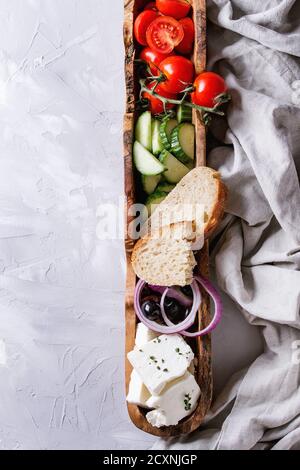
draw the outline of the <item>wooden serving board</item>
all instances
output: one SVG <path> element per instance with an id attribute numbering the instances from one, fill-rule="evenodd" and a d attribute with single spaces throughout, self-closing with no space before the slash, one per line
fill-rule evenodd
<path id="1" fill-rule="evenodd" d="M 133 25 L 136 17 L 146 4 L 148 0 L 125 0 L 125 19 L 124 30 L 126 81 L 127 100 L 126 105 L 126 112 L 124 122 L 124 152 L 126 211 L 125 217 L 126 223 L 126 230 L 125 241 L 127 260 L 126 311 L 126 392 L 128 392 L 132 368 L 127 358 L 127 354 L 134 348 L 135 342 L 137 319 L 134 309 L 134 293 L 137 280 L 131 264 L 131 255 L 135 243 L 128 234 L 128 227 L 132 220 L 128 213 L 131 205 L 137 202 L 136 197 L 137 192 L 136 188 L 135 171 L 133 167 L 132 150 L 134 138 L 134 128 L 137 112 L 135 105 L 139 90 L 139 78 L 136 72 L 135 61 L 140 50 L 133 37 Z M 198 365 L 196 369 L 196 377 L 202 392 L 198 407 L 192 415 L 175 426 L 158 429 L 151 426 L 145 418 L 145 411 L 136 406 L 128 405 L 129 414 L 132 421 L 137 427 L 146 432 L 159 437 L 171 437 L 193 432 L 200 426 L 211 405 L 212 395 L 211 341 L 210 336 L 190 342 L 198 361 Z M 193 8 L 193 12 L 196 29 L 195 45 L 193 60 L 197 73 L 201 73 L 206 67 L 206 0 L 190 0 Z M 197 166 L 206 166 L 206 132 L 199 113 L 194 111 L 194 122 L 196 129 L 196 144 Z M 202 291 L 203 301 L 198 317 L 199 328 L 205 328 L 210 322 L 210 301 L 206 293 Z M 198 268 L 203 276 L 209 277 L 209 265 L 208 242 L 198 257 Z"/>

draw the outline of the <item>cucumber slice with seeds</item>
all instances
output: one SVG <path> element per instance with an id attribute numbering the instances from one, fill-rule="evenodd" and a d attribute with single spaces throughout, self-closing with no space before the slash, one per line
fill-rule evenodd
<path id="1" fill-rule="evenodd" d="M 171 148 L 171 136 L 173 131 L 178 125 L 178 123 L 176 119 L 172 119 L 168 117 L 164 119 L 163 120 L 160 126 L 160 135 L 161 141 L 165 149 L 170 150 Z"/>
<path id="2" fill-rule="evenodd" d="M 190 170 L 169 152 L 165 149 L 160 156 L 160 162 L 164 165 L 165 169 L 164 176 L 167 181 L 172 184 L 176 184 L 180 182 L 182 178 L 188 174 Z"/>
<path id="3" fill-rule="evenodd" d="M 135 137 L 138 142 L 145 148 L 151 152 L 152 150 L 152 118 L 151 113 L 150 111 L 146 111 L 138 118 L 135 130 Z"/>
<path id="4" fill-rule="evenodd" d="M 174 155 L 183 163 L 187 163 L 195 159 L 195 128 L 193 124 L 183 123 L 173 130 L 171 141 L 171 150 Z"/>
<path id="5" fill-rule="evenodd" d="M 136 140 L 133 147 L 133 156 L 135 165 L 138 171 L 143 175 L 148 176 L 159 175 L 165 171 L 164 165 L 153 155 Z"/>
<path id="6" fill-rule="evenodd" d="M 151 195 L 156 189 L 161 180 L 161 175 L 147 176 L 142 175 L 142 182 L 143 188 L 146 193 L 146 194 Z"/>
<path id="7" fill-rule="evenodd" d="M 192 108 L 186 106 L 186 105 L 183 104 L 179 106 L 177 112 L 177 119 L 179 124 L 186 122 L 192 122 Z"/>
<path id="8" fill-rule="evenodd" d="M 162 143 L 160 135 L 160 131 L 161 121 L 157 120 L 153 120 L 152 125 L 152 151 L 154 155 L 158 155 L 163 151 L 164 147 Z"/>

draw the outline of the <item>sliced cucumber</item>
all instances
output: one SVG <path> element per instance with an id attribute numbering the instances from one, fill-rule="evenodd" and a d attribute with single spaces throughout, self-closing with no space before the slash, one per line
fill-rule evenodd
<path id="1" fill-rule="evenodd" d="M 137 141 L 133 145 L 133 156 L 135 165 L 137 169 L 142 175 L 149 176 L 158 175 L 164 172 L 165 169 L 162 163 Z"/>
<path id="2" fill-rule="evenodd" d="M 179 124 L 186 122 L 192 122 L 192 108 L 189 107 L 183 104 L 178 106 L 177 117 L 177 118 Z"/>
<path id="3" fill-rule="evenodd" d="M 153 120 L 152 125 L 152 151 L 154 155 L 158 155 L 163 151 L 164 147 L 162 143 L 160 135 L 160 131 L 161 121 L 157 120 Z"/>
<path id="4" fill-rule="evenodd" d="M 152 215 L 159 205 L 159 204 L 165 200 L 168 194 L 158 190 L 150 196 L 149 197 L 147 200 L 146 205 L 146 207 L 148 211 L 148 215 L 149 217 Z"/>
<path id="5" fill-rule="evenodd" d="M 172 192 L 174 188 L 175 190 L 176 185 L 165 182 L 162 182 L 162 183 L 158 185 L 157 190 L 160 191 L 164 192 L 170 194 L 168 193 Z"/>
<path id="6" fill-rule="evenodd" d="M 151 195 L 156 189 L 161 180 L 161 175 L 147 176 L 142 175 L 142 182 L 143 188 L 146 193 L 146 194 Z"/>
<path id="7" fill-rule="evenodd" d="M 174 129 L 172 133 L 171 144 L 171 150 L 174 155 L 183 163 L 187 163 L 195 159 L 195 128 L 193 124 L 183 123 Z"/>
<path id="8" fill-rule="evenodd" d="M 135 131 L 135 136 L 137 141 L 144 147 L 151 152 L 152 150 L 152 118 L 151 113 L 150 111 L 146 111 L 138 118 Z"/>
<path id="9" fill-rule="evenodd" d="M 190 170 L 178 160 L 170 153 L 165 149 L 160 156 L 160 162 L 164 165 L 165 169 L 164 176 L 167 181 L 172 184 L 176 184 L 180 182 L 182 178 L 188 174 Z"/>
<path id="10" fill-rule="evenodd" d="M 164 119 L 163 120 L 160 126 L 160 136 L 162 144 L 165 149 L 170 150 L 171 148 L 171 136 L 173 131 L 178 125 L 178 123 L 176 119 L 172 119 L 168 117 Z"/>

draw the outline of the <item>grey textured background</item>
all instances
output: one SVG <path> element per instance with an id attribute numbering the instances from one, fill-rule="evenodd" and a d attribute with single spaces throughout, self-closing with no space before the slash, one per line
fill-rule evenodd
<path id="1" fill-rule="evenodd" d="M 122 240 L 100 241 L 96 235 L 101 205 L 118 201 L 123 189 L 122 140 L 122 119 L 124 99 L 123 54 L 122 36 L 123 0 L 0 0 L 0 339 L 0 449 L 111 449 L 150 448 L 156 440 L 136 430 L 129 421 L 126 411 L 123 380 L 124 372 L 124 257 Z M 247 364 L 260 352 L 261 346 L 257 330 L 247 325 L 232 303 L 226 300 L 226 311 L 222 327 L 214 334 L 215 389 L 220 390 L 230 375 Z"/>

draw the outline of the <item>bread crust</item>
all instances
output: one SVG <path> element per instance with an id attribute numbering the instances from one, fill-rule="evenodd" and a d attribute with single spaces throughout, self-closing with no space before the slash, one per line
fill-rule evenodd
<path id="1" fill-rule="evenodd" d="M 206 240 L 212 236 L 214 232 L 217 228 L 224 216 L 226 206 L 228 198 L 228 188 L 221 179 L 221 175 L 217 172 L 215 172 L 215 177 L 218 181 L 218 193 L 211 217 L 207 224 L 206 224 L 204 232 L 204 236 L 205 240 Z"/>

